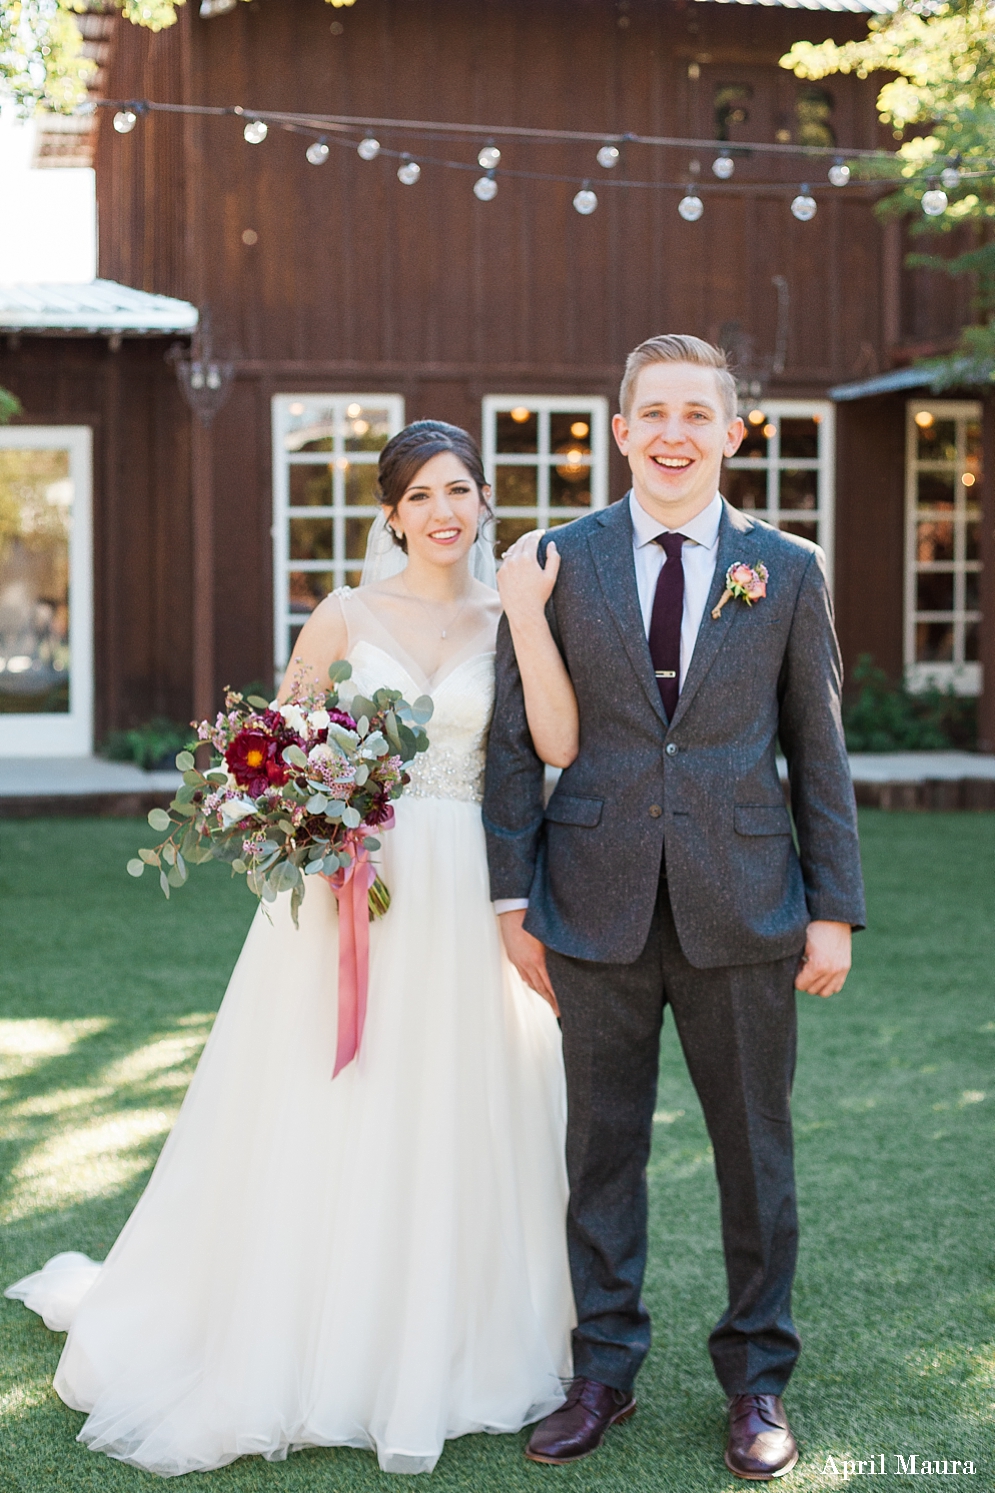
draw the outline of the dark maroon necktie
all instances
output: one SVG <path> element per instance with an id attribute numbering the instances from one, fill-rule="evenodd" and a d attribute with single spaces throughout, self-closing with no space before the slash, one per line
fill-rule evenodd
<path id="1" fill-rule="evenodd" d="M 673 719 L 679 697 L 681 632 L 685 583 L 682 554 L 685 537 L 679 533 L 666 532 L 656 536 L 656 541 L 665 551 L 666 559 L 658 577 L 649 630 L 649 647 L 663 706 L 669 722 Z"/>

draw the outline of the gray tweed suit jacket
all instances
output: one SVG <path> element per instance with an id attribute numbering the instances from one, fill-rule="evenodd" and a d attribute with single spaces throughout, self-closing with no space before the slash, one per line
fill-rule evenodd
<path id="1" fill-rule="evenodd" d="M 808 921 L 823 918 L 863 927 L 865 916 L 854 797 L 840 722 L 841 667 L 821 550 L 724 504 L 714 582 L 673 720 L 668 722 L 660 699 L 638 601 L 628 504 L 625 500 L 554 531 L 563 564 L 547 614 L 576 691 L 580 714 L 580 750 L 543 809 L 543 766 L 531 746 L 521 683 L 506 621 L 498 636 L 496 703 L 488 750 L 483 808 L 493 899 L 529 898 L 526 929 L 555 951 L 589 961 L 627 963 L 637 959 L 647 939 L 664 863 L 680 946 L 691 965 L 702 969 L 773 961 L 801 951 Z M 728 566 L 762 561 L 769 573 L 766 598 L 751 606 L 733 599 L 712 619 Z M 792 815 L 787 810 L 774 761 L 778 739 L 789 766 Z"/>

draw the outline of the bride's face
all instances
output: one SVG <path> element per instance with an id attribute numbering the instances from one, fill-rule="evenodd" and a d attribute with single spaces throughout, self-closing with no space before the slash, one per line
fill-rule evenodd
<path id="1" fill-rule="evenodd" d="M 475 540 L 483 505 L 480 491 L 461 461 L 452 452 L 441 452 L 427 461 L 404 492 L 389 521 L 397 533 L 406 539 L 409 558 L 445 566 L 457 563 L 467 555 Z"/>

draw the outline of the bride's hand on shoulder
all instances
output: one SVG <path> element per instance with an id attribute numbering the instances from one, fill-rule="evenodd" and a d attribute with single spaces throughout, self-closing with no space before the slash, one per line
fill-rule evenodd
<path id="1" fill-rule="evenodd" d="M 535 530 L 519 538 L 505 555 L 498 573 L 497 582 L 503 608 L 511 624 L 525 621 L 543 612 L 555 586 L 560 566 L 560 557 L 554 541 L 550 540 L 545 550 L 545 566 L 540 565 L 538 558 L 538 547 L 546 531 Z"/>

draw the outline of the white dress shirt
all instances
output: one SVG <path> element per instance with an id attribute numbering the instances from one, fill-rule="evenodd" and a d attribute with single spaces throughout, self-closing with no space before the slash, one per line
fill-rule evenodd
<path id="1" fill-rule="evenodd" d="M 684 588 L 680 656 L 680 686 L 683 687 L 714 576 L 717 559 L 719 529 L 723 510 L 721 494 L 717 493 L 703 510 L 676 530 L 669 530 L 643 508 L 632 490 L 628 499 L 633 531 L 633 547 L 638 597 L 645 631 L 648 638 L 657 582 L 666 559 L 664 549 L 654 541 L 664 532 L 681 532 L 687 541 L 683 547 Z M 498 899 L 493 903 L 496 915 L 528 907 L 528 899 Z"/>
<path id="2" fill-rule="evenodd" d="M 675 530 L 669 530 L 642 508 L 633 491 L 628 498 L 633 530 L 633 542 L 637 587 L 644 628 L 648 638 L 657 582 L 666 557 L 663 548 L 655 542 L 658 535 L 667 532 L 681 532 L 686 538 L 682 556 L 685 582 L 681 634 L 680 663 L 680 686 L 683 687 L 714 576 L 717 559 L 719 529 L 723 510 L 721 494 L 717 493 L 709 504 L 693 518 Z"/>

